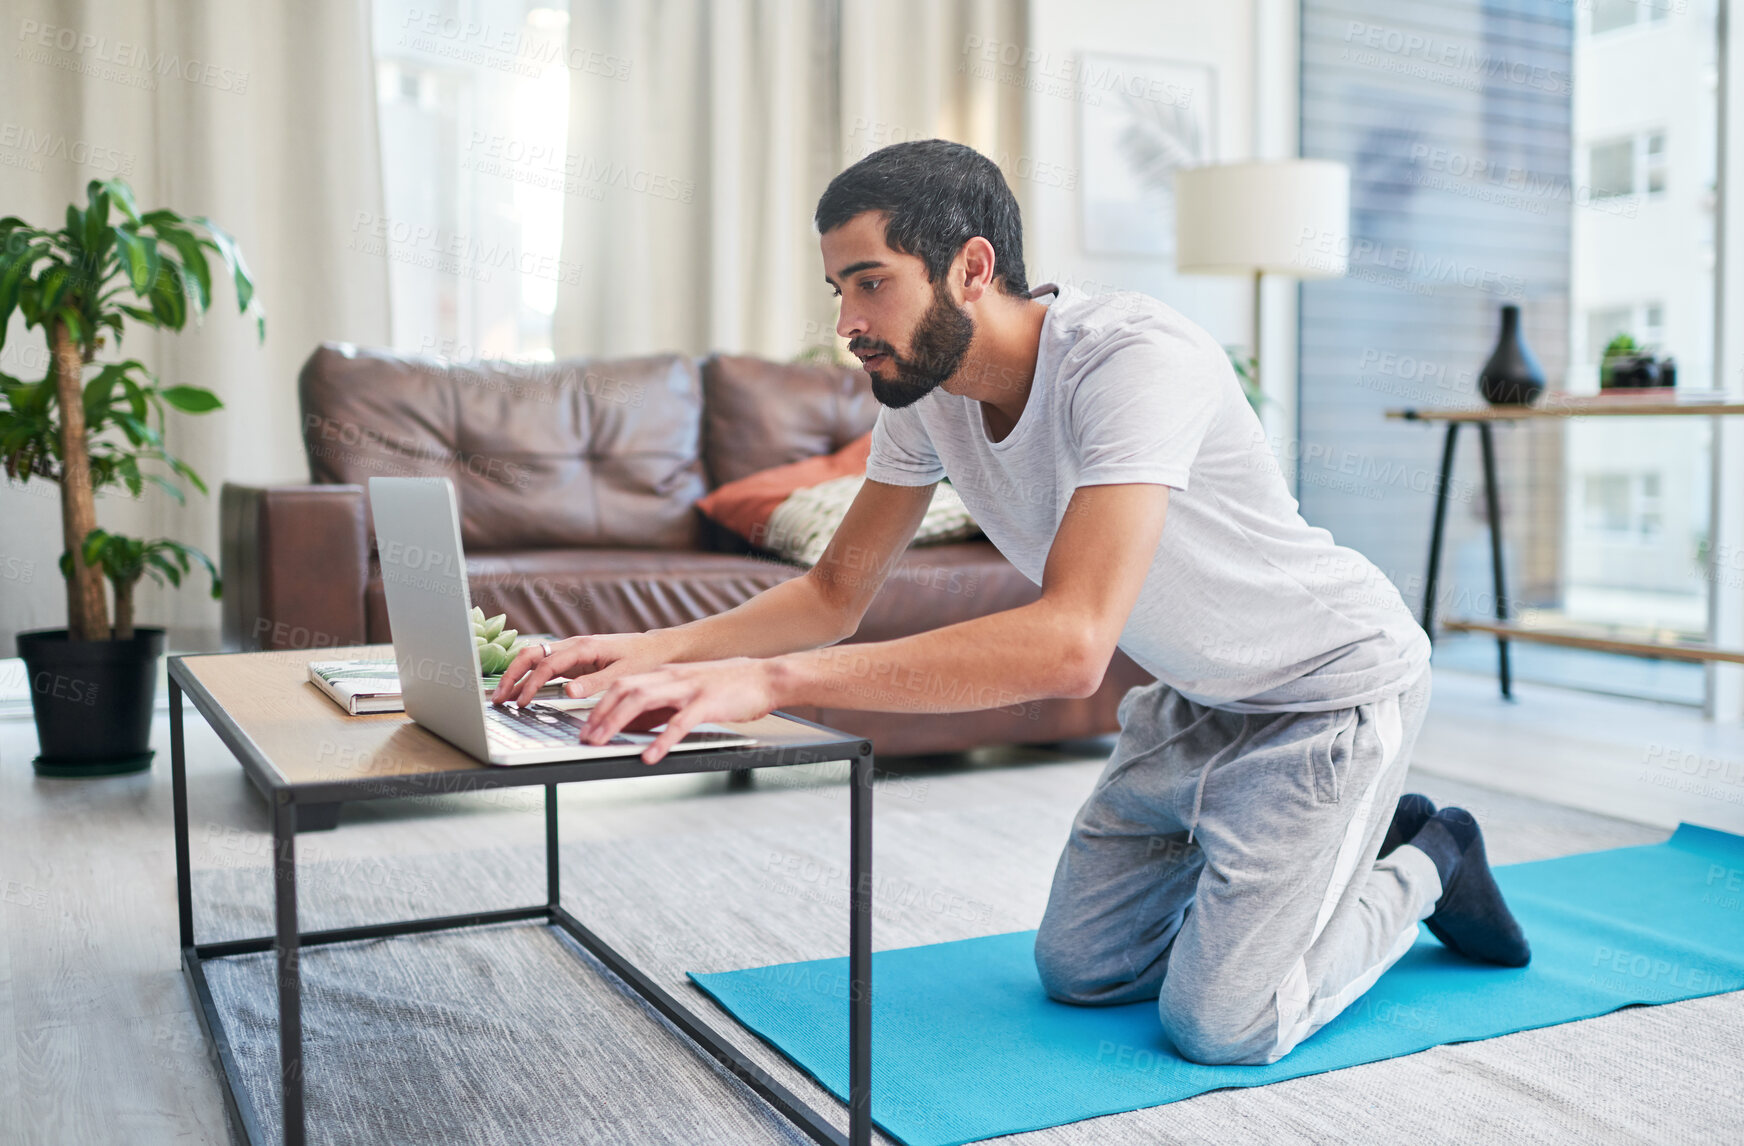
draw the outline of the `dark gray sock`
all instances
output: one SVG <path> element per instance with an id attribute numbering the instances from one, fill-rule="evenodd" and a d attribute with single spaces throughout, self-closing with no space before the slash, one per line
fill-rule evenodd
<path id="1" fill-rule="evenodd" d="M 1409 842 L 1436 811 L 1435 805 L 1426 796 L 1416 793 L 1409 793 L 1402 796 L 1397 803 L 1395 812 L 1377 855 L 1377 859 L 1386 857 L 1403 844 Z"/>
<path id="2" fill-rule="evenodd" d="M 1434 913 L 1425 921 L 1432 933 L 1447 947 L 1471 958 L 1517 968 L 1528 964 L 1531 950 L 1520 926 L 1508 908 L 1490 870 L 1481 834 L 1474 818 L 1463 809 L 1449 807 L 1436 812 L 1409 842 L 1430 857 L 1441 879 L 1442 891 Z"/>

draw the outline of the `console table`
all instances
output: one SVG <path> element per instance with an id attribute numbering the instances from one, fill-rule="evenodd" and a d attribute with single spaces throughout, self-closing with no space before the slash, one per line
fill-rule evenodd
<path id="1" fill-rule="evenodd" d="M 1434 610 L 1452 468 L 1459 426 L 1469 423 L 1476 425 L 1481 449 L 1495 602 L 1495 622 L 1459 618 L 1443 623 L 1446 630 L 1490 633 L 1497 639 L 1499 684 L 1503 696 L 1511 699 L 1510 639 L 1638 656 L 1685 660 L 1744 663 L 1744 652 L 1690 642 L 1646 642 L 1609 639 L 1565 631 L 1524 627 L 1510 620 L 1504 585 L 1501 521 L 1492 432 L 1493 423 L 1589 417 L 1696 416 L 1714 417 L 1744 414 L 1744 403 L 1679 401 L 1610 396 L 1551 395 L 1539 405 L 1472 408 L 1409 408 L 1386 411 L 1387 419 L 1446 424 L 1430 544 L 1421 623 L 1432 642 L 1435 636 Z"/>
<path id="2" fill-rule="evenodd" d="M 484 765 L 397 713 L 350 717 L 306 680 L 308 660 L 380 655 L 380 649 L 326 649 L 171 657 L 168 664 L 175 847 L 181 963 L 195 999 L 198 1018 L 219 1059 L 227 1109 L 250 1146 L 264 1146 L 261 1125 L 207 982 L 205 963 L 234 955 L 276 953 L 283 1143 L 294 1146 L 305 1143 L 303 1047 L 299 952 L 304 947 L 518 921 L 541 921 L 564 930 L 707 1053 L 815 1141 L 833 1146 L 869 1146 L 871 1139 L 871 854 L 873 747 L 870 742 L 782 713 L 729 727 L 757 738 L 758 744 L 705 752 L 672 753 L 650 767 L 635 756 L 515 767 Z M 558 859 L 558 784 L 617 778 L 774 767 L 850 760 L 849 1125 L 845 1135 L 561 906 Z M 546 902 L 475 913 L 310 932 L 298 925 L 295 840 L 300 805 L 525 786 L 544 787 Z M 182 697 L 188 697 L 271 803 L 275 913 L 275 934 L 225 942 L 197 943 L 193 910 Z"/>

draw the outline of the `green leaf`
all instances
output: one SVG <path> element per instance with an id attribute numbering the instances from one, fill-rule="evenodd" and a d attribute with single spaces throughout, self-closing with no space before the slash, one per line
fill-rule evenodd
<path id="1" fill-rule="evenodd" d="M 52 251 L 52 245 L 43 241 L 29 245 L 19 253 L 13 254 L 9 243 L 0 255 L 0 348 L 4 347 L 6 331 L 12 312 L 16 309 L 22 285 L 31 274 L 35 263 Z"/>
<path id="2" fill-rule="evenodd" d="M 132 496 L 137 498 L 141 495 L 143 488 L 143 479 L 140 472 L 137 458 L 130 455 L 123 455 L 117 459 L 117 470 Z"/>
<path id="3" fill-rule="evenodd" d="M 130 187 L 124 180 L 115 179 L 101 182 L 93 181 L 88 187 L 88 195 L 94 196 L 97 190 L 106 191 L 115 204 L 119 206 L 130 221 L 137 225 L 142 221 Z"/>
<path id="4" fill-rule="evenodd" d="M 70 336 L 77 345 L 84 346 L 87 342 L 87 334 L 82 316 L 76 310 L 66 306 L 60 310 L 57 316 L 67 327 Z"/>
<path id="5" fill-rule="evenodd" d="M 85 230 L 85 223 L 86 215 L 73 204 L 69 204 L 66 209 L 66 233 L 69 244 L 76 247 L 83 245 Z"/>
<path id="6" fill-rule="evenodd" d="M 162 573 L 160 580 L 167 579 L 172 586 L 179 587 L 181 578 L 181 570 L 171 563 L 158 552 L 152 552 L 146 556 L 145 561 L 151 566 Z"/>
<path id="7" fill-rule="evenodd" d="M 38 296 L 36 302 L 36 309 L 39 314 L 48 315 L 58 310 L 65 295 L 73 284 L 71 270 L 64 264 L 58 262 L 44 269 L 36 281 Z"/>
<path id="8" fill-rule="evenodd" d="M 179 267 L 172 263 L 160 264 L 160 272 L 152 286 L 149 297 L 151 308 L 164 327 L 180 331 L 184 326 L 187 316 L 187 299 L 182 288 L 182 280 Z"/>
<path id="9" fill-rule="evenodd" d="M 107 364 L 84 386 L 83 401 L 87 433 L 96 433 L 107 419 L 109 408 L 113 400 L 115 388 L 127 368 L 121 364 Z"/>
<path id="10" fill-rule="evenodd" d="M 183 412 L 197 414 L 209 412 L 222 407 L 220 399 L 213 392 L 201 388 L 183 385 L 165 388 L 158 392 L 164 401 L 174 408 Z"/>
<path id="11" fill-rule="evenodd" d="M 239 313 L 246 313 L 253 298 L 254 286 L 243 255 L 231 236 L 207 217 L 201 216 L 193 219 L 211 234 L 211 244 L 222 256 L 232 275 L 238 299 Z"/>
<path id="12" fill-rule="evenodd" d="M 142 297 L 147 295 L 153 282 L 155 267 L 155 242 L 147 237 L 142 237 L 126 226 L 117 226 L 114 231 L 122 264 L 136 294 Z"/>
<path id="13" fill-rule="evenodd" d="M 123 375 L 121 380 L 127 394 L 131 415 L 143 422 L 148 414 L 148 406 L 146 392 L 140 385 L 129 376 Z"/>
<path id="14" fill-rule="evenodd" d="M 181 488 L 158 474 L 147 474 L 146 479 L 161 488 L 176 500 L 178 504 L 185 505 L 187 500 Z"/>
<path id="15" fill-rule="evenodd" d="M 86 535 L 82 542 L 83 561 L 88 566 L 101 565 L 104 552 L 110 542 L 110 535 L 104 530 L 100 528 L 95 528 Z"/>
<path id="16" fill-rule="evenodd" d="M 195 236 L 186 231 L 162 224 L 154 225 L 154 232 L 165 242 L 171 245 L 180 256 L 182 266 L 192 277 L 197 312 L 203 312 L 210 306 L 211 290 L 211 271 L 204 252 Z"/>
<path id="17" fill-rule="evenodd" d="M 171 466 L 171 470 L 186 480 L 203 494 L 210 494 L 207 486 L 194 470 L 179 459 L 165 453 L 164 460 Z"/>
<path id="18" fill-rule="evenodd" d="M 99 190 L 89 198 L 91 205 L 84 218 L 83 244 L 87 258 L 99 264 L 112 239 L 108 226 L 110 198 L 107 192 Z"/>

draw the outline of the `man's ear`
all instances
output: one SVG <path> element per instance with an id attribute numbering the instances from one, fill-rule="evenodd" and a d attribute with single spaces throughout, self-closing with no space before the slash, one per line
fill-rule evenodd
<path id="1" fill-rule="evenodd" d="M 965 303 L 978 301 L 990 290 L 994 289 L 995 252 L 990 242 L 982 236 L 975 236 L 968 239 L 952 266 L 953 285 L 960 285 Z"/>

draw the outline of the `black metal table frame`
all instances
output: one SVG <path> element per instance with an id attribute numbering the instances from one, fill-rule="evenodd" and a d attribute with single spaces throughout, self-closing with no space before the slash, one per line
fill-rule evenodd
<path id="1" fill-rule="evenodd" d="M 1451 476 L 1460 421 L 1448 420 L 1437 487 L 1421 623 L 1431 642 L 1435 639 L 1434 616 Z M 1501 517 L 1491 421 L 1474 419 L 1480 442 L 1491 553 L 1495 620 L 1505 624 L 1508 620 L 1508 605 L 1504 585 Z M 1509 640 L 1498 635 L 1498 675 L 1502 697 L 1512 699 Z M 1418 420 L 1412 412 L 1406 412 L 1405 420 Z"/>
<path id="2" fill-rule="evenodd" d="M 819 731 L 826 739 L 801 745 L 743 747 L 704 753 L 675 753 L 651 767 L 634 758 L 552 764 L 312 784 L 287 785 L 239 726 L 176 656 L 168 663 L 174 820 L 181 963 L 195 1000 L 198 1019 L 217 1056 L 227 1110 L 251 1146 L 264 1146 L 266 1141 L 207 981 L 203 965 L 214 958 L 276 952 L 283 1143 L 300 1146 L 306 1141 L 299 952 L 320 945 L 520 921 L 543 921 L 564 931 L 696 1044 L 812 1139 L 833 1146 L 869 1146 L 871 1139 L 871 851 L 873 755 L 871 743 L 787 714 L 783 717 Z M 681 774 L 827 762 L 850 759 L 849 1128 L 845 1135 L 560 905 L 557 786 L 563 783 L 636 776 Z M 547 895 L 542 905 L 309 932 L 299 931 L 295 855 L 298 806 L 304 804 L 527 786 L 544 786 Z M 275 935 L 207 943 L 195 942 L 182 699 L 185 692 L 271 803 L 275 900 Z"/>

